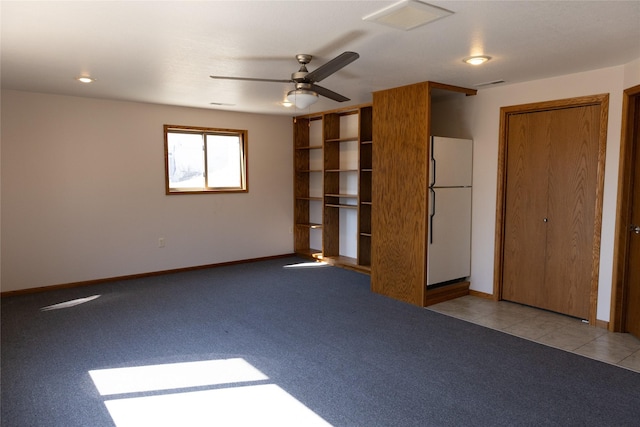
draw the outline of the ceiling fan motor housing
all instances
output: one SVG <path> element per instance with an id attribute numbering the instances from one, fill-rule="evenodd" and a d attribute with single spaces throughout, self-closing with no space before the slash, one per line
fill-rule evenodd
<path id="1" fill-rule="evenodd" d="M 296 72 L 292 73 L 291 80 L 297 83 L 306 81 L 306 77 L 309 73 L 306 66 L 312 59 L 312 55 L 306 54 L 297 54 L 296 57 L 297 61 L 301 64 L 300 69 Z"/>
<path id="2" fill-rule="evenodd" d="M 308 72 L 305 67 L 305 71 L 301 70 L 297 72 L 293 73 L 292 72 L 291 79 L 292 81 L 297 83 L 306 81 L 306 77 L 308 74 Z"/>
<path id="3" fill-rule="evenodd" d="M 302 65 L 305 65 L 309 63 L 313 57 L 312 55 L 306 54 L 297 54 L 296 57 L 297 61 Z"/>

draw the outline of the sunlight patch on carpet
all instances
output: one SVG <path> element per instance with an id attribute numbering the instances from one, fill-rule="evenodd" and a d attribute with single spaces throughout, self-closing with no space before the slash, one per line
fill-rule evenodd
<path id="1" fill-rule="evenodd" d="M 297 426 L 332 426 L 276 384 L 268 383 L 269 377 L 242 358 L 227 359 L 91 370 L 89 374 L 101 396 L 119 396 L 105 400 L 104 403 L 117 427 L 164 426 Z M 152 395 L 139 395 L 146 392 Z"/>
<path id="2" fill-rule="evenodd" d="M 275 384 L 235 387 L 201 391 L 109 400 L 105 403 L 117 427 L 164 426 L 259 426 L 298 427 L 331 426 L 327 422 Z"/>
<path id="3" fill-rule="evenodd" d="M 325 262 L 321 261 L 314 261 L 310 262 L 304 262 L 293 264 L 289 264 L 284 266 L 284 268 L 309 268 L 320 267 L 329 266 L 329 264 Z"/>
<path id="4" fill-rule="evenodd" d="M 96 299 L 100 297 L 100 295 L 95 295 L 83 298 L 75 299 L 64 302 L 59 303 L 44 307 L 41 308 L 40 311 L 47 311 L 68 308 L 73 307 L 78 305 L 83 304 Z"/>
<path id="5" fill-rule="evenodd" d="M 101 395 L 107 395 L 161 390 L 254 381 L 267 380 L 268 377 L 241 358 L 191 362 L 96 370 L 88 371 Z"/>

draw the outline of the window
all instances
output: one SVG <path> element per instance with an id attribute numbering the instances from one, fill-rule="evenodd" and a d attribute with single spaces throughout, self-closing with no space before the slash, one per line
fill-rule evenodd
<path id="1" fill-rule="evenodd" d="M 165 141 L 165 162 L 166 194 L 205 193 L 232 192 L 247 192 L 247 130 L 220 129 L 165 125 L 164 129 Z"/>

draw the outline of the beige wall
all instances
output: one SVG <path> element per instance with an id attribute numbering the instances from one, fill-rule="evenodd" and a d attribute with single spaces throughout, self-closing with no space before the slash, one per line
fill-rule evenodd
<path id="1" fill-rule="evenodd" d="M 624 67 L 624 80 L 623 87 L 626 89 L 640 84 L 640 58 L 628 64 Z"/>
<path id="2" fill-rule="evenodd" d="M 8 291 L 283 254 L 292 252 L 292 133 L 290 117 L 248 114 L 10 91 L 2 91 L 1 245 L 2 261 L 1 290 Z M 165 196 L 164 176 L 163 124 L 248 129 L 249 193 L 239 194 Z M 166 248 L 158 248 L 158 237 L 166 238 Z"/>
<path id="3" fill-rule="evenodd" d="M 291 123 L 288 117 L 251 115 L 204 110 L 7 91 L 2 93 L 2 291 L 12 290 L 288 253 L 292 251 L 292 184 Z M 610 94 L 597 319 L 609 321 L 620 136 L 622 91 L 640 83 L 640 59 L 624 66 L 481 90 L 473 97 L 457 98 L 448 106 L 439 102 L 440 113 L 446 115 L 448 111 L 463 117 L 463 137 L 470 133 L 474 140 L 474 184 L 471 289 L 492 294 L 493 278 L 499 111 L 504 106 L 604 93 Z M 249 193 L 244 195 L 164 196 L 162 129 L 163 123 L 249 129 Z M 157 237 L 166 237 L 166 248 L 157 248 Z"/>
<path id="4" fill-rule="evenodd" d="M 464 112 L 465 126 L 471 129 L 474 141 L 474 186 L 471 289 L 490 294 L 493 290 L 494 242 L 497 181 L 497 164 L 500 112 L 500 107 L 605 93 L 610 95 L 608 124 L 602 235 L 597 318 L 608 322 L 610 311 L 613 253 L 621 123 L 622 95 L 624 88 L 640 83 L 637 61 L 632 64 L 553 78 L 510 85 L 504 85 L 479 91 L 477 95 L 464 100 Z"/>

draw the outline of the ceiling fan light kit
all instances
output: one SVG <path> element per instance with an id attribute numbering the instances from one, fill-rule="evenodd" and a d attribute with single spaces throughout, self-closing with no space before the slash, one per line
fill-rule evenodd
<path id="1" fill-rule="evenodd" d="M 348 101 L 351 99 L 316 84 L 316 83 L 330 76 L 352 62 L 359 58 L 359 54 L 354 52 L 344 52 L 311 72 L 307 70 L 306 65 L 313 59 L 312 55 L 306 54 L 300 54 L 296 55 L 296 59 L 300 65 L 299 70 L 291 74 L 291 79 L 285 80 L 224 76 L 209 76 L 214 79 L 251 81 L 285 83 L 295 83 L 295 89 L 288 92 L 286 101 L 294 104 L 297 108 L 302 109 L 306 108 L 318 101 L 320 95 L 338 102 Z"/>
<path id="2" fill-rule="evenodd" d="M 293 104 L 299 109 L 304 109 L 308 107 L 318 101 L 318 94 L 310 90 L 304 89 L 296 89 L 288 92 L 287 97 L 287 101 Z"/>

